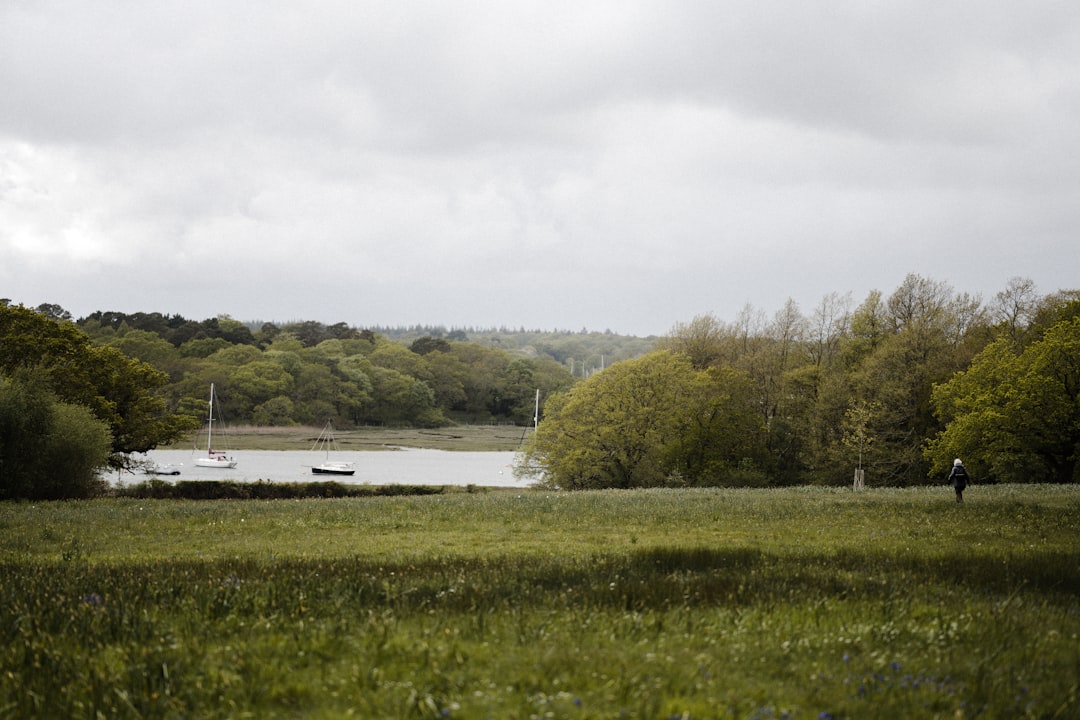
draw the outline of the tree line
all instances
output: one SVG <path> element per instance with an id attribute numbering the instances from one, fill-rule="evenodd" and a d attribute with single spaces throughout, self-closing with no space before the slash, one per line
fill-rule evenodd
<path id="1" fill-rule="evenodd" d="M 989 302 L 953 290 L 947 283 L 910 274 L 890 296 L 874 291 L 856 307 L 849 296 L 830 294 L 807 316 L 790 300 L 771 319 L 748 305 L 732 323 L 707 314 L 679 324 L 649 354 L 617 364 L 548 400 L 544 419 L 517 466 L 518 473 L 541 473 L 548 485 L 563 488 L 735 485 L 848 484 L 861 467 L 868 486 L 905 486 L 941 481 L 957 456 L 981 482 L 1076 482 L 1080 427 L 1080 291 L 1063 291 L 1040 297 L 1030 279 L 1015 278 Z"/>
<path id="2" fill-rule="evenodd" d="M 200 324 L 198 332 L 191 333 L 192 321 L 171 320 L 157 315 L 125 316 L 115 313 L 96 313 L 80 320 L 77 325 L 98 345 L 113 348 L 165 372 L 170 380 L 159 391 L 170 410 L 190 416 L 204 411 L 206 394 L 211 382 L 218 388 L 221 413 L 228 423 L 268 426 L 321 425 L 329 421 L 344 428 L 372 425 L 435 427 L 455 422 L 524 424 L 533 421 L 536 389 L 546 396 L 573 383 L 569 370 L 549 357 L 493 348 L 466 341 L 424 335 L 406 345 L 369 330 L 305 321 L 279 326 L 267 323 L 254 333 L 242 323 L 223 315 Z"/>
<path id="3" fill-rule="evenodd" d="M 252 327 L 224 315 L 201 321 L 153 313 L 96 313 L 76 321 L 56 304 L 25 308 L 0 299 L 0 498 L 88 496 L 99 490 L 98 467 L 126 467 L 133 455 L 182 438 L 204 419 L 208 389 L 213 382 L 227 423 L 265 425 L 391 425 L 431 427 L 456 422 L 532 424 L 539 389 L 541 422 L 518 463 L 518 472 L 540 472 L 548 485 L 565 488 L 737 485 L 847 484 L 856 468 L 865 470 L 867 486 L 901 486 L 933 482 L 959 456 L 979 481 L 1076 481 L 1080 434 L 1080 291 L 1039 295 L 1031 281 L 1016 277 L 987 304 L 934 279 L 911 275 L 888 297 L 875 290 L 856 307 L 849 295 L 828 294 L 807 316 L 790 300 L 771 317 L 747 305 L 733 322 L 707 314 L 675 325 L 667 336 L 634 343 L 608 333 L 524 334 L 492 332 L 481 342 L 436 328 L 396 341 L 370 329 L 308 321 Z M 578 361 L 591 356 L 598 364 L 573 371 Z"/>

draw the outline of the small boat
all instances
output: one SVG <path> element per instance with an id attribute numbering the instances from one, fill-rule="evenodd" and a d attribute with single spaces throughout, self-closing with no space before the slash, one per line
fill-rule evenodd
<path id="1" fill-rule="evenodd" d="M 207 456 L 194 459 L 194 463 L 197 467 L 230 469 L 236 467 L 237 461 L 225 452 L 212 449 L 213 418 L 214 406 L 214 385 L 212 382 L 210 391 L 208 429 L 207 450 Z"/>
<path id="2" fill-rule="evenodd" d="M 312 448 L 312 452 L 321 451 L 326 455 L 324 461 L 318 465 L 311 466 L 312 474 L 351 476 L 355 474 L 354 462 L 330 461 L 329 456 L 330 450 L 337 451 L 336 443 L 331 422 L 328 422 L 320 433 Z"/>
<path id="3" fill-rule="evenodd" d="M 355 472 L 354 464 L 350 462 L 327 461 L 317 466 L 312 467 L 312 474 L 326 474 L 352 476 Z"/>
<path id="4" fill-rule="evenodd" d="M 181 470 L 178 466 L 170 464 L 166 464 L 164 465 L 152 465 L 145 469 L 144 473 L 150 475 L 163 475 L 176 476 L 181 474 Z"/>

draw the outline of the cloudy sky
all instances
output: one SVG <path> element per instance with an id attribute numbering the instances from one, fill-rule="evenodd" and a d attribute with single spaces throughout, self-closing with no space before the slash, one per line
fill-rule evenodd
<path id="1" fill-rule="evenodd" d="M 606 330 L 637 335 L 662 334 L 704 312 L 732 321 L 746 304 L 771 315 L 791 298 L 808 315 L 827 293 L 851 294 L 856 304 L 875 288 L 889 295 L 911 272 L 989 299 L 1016 276 L 1032 279 L 1041 293 L 1080 286 L 1080 2 L 1030 0 L 836 2 L 575 0 L 364 1 L 106 0 L 90 3 L 4 0 L 0 2 L 0 296 L 30 306 L 55 302 L 79 317 L 96 310 L 155 311 L 198 319 L 227 314 L 239 320 L 344 322 L 358 326 L 414 324 Z"/>

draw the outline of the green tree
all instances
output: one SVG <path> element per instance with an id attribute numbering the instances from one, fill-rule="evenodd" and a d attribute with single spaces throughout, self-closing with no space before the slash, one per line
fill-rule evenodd
<path id="1" fill-rule="evenodd" d="M 44 371 L 19 369 L 11 380 L 0 378 L 0 499 L 23 499 L 40 500 L 93 497 L 104 488 L 98 472 L 108 463 L 112 442 L 108 426 L 97 418 L 85 407 L 59 401 L 48 387 L 48 377 Z"/>
<path id="2" fill-rule="evenodd" d="M 373 365 L 370 376 L 372 384 L 372 401 L 364 407 L 364 420 L 369 423 L 376 424 L 428 427 L 435 427 L 445 424 L 445 419 L 435 402 L 434 394 L 429 386 L 423 382 L 398 371 Z"/>
<path id="3" fill-rule="evenodd" d="M 525 454 L 524 463 L 541 467 L 548 483 L 564 489 L 619 488 L 662 486 L 673 469 L 667 466 L 669 445 L 676 440 L 679 427 L 679 399 L 687 394 L 686 380 L 693 374 L 689 357 L 658 350 L 642 358 L 617 364 L 580 383 L 564 396 L 549 401 L 545 417 Z"/>
<path id="4" fill-rule="evenodd" d="M 273 398 L 281 396 L 288 396 L 294 385 L 294 378 L 278 363 L 266 360 L 258 360 L 234 368 L 230 374 L 227 384 L 229 395 L 229 404 L 227 410 L 232 416 L 238 419 L 250 412 L 252 408 Z"/>
<path id="5" fill-rule="evenodd" d="M 274 397 L 255 407 L 252 413 L 252 422 L 260 426 L 288 426 L 296 423 L 293 419 L 294 411 L 294 404 L 288 397 Z"/>
<path id="6" fill-rule="evenodd" d="M 0 306 L 0 376 L 10 377 L 20 368 L 41 367 L 50 387 L 60 401 L 85 407 L 108 426 L 112 439 L 112 464 L 119 467 L 126 464 L 131 453 L 143 452 L 176 439 L 194 426 L 193 418 L 167 413 L 163 399 L 157 392 L 170 381 L 167 374 L 142 361 L 128 357 L 115 348 L 93 345 L 89 337 L 71 322 L 55 320 L 20 306 Z"/>
<path id="7" fill-rule="evenodd" d="M 1011 482 L 1047 481 L 1077 482 L 1077 461 L 1080 456 L 1080 316 L 1055 324 L 1037 341 L 1018 353 L 1012 332 L 987 346 L 966 370 L 934 388 L 932 405 L 946 427 L 926 445 L 925 454 L 930 463 L 930 473 L 940 476 L 946 471 L 953 457 L 961 457 L 975 475 Z"/>
<path id="8" fill-rule="evenodd" d="M 676 323 L 669 335 L 657 342 L 657 349 L 665 349 L 682 354 L 689 358 L 694 368 L 702 369 L 721 364 L 728 358 L 729 329 L 712 314 L 699 315 L 687 323 Z"/>
<path id="9" fill-rule="evenodd" d="M 549 485 L 567 489 L 647 487 L 677 484 L 720 484 L 732 469 L 753 456 L 761 425 L 750 401 L 752 386 L 745 374 L 731 369 L 710 368 L 696 371 L 689 355 L 662 350 L 616 364 L 549 399 L 543 420 L 518 465 L 520 472 L 540 469 Z"/>

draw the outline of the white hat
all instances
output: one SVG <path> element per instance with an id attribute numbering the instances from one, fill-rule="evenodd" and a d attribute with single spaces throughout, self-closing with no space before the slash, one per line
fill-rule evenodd
<path id="1" fill-rule="evenodd" d="M 962 463 L 960 459 L 958 458 L 957 457 L 954 461 L 954 466 L 961 465 Z"/>

